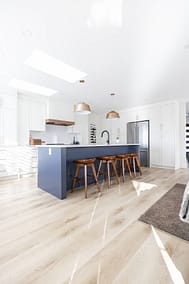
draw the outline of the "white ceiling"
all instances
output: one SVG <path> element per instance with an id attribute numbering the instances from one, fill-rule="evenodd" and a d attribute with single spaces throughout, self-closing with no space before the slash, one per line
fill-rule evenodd
<path id="1" fill-rule="evenodd" d="M 11 78 L 26 80 L 38 84 L 58 90 L 58 94 L 64 97 L 66 101 L 76 103 L 83 100 L 90 104 L 94 112 L 105 112 L 113 108 L 117 110 L 140 105 L 179 98 L 189 100 L 189 48 L 184 48 L 189 42 L 189 0 L 183 0 L 72 0 L 34 0 L 30 1 L 20 0 L 1 0 L 0 8 L 0 88 L 6 88 Z M 25 65 L 24 61 L 29 57 L 35 48 L 39 49 L 75 67 L 88 74 L 85 83 L 69 83 L 35 70 Z M 116 97 L 112 100 L 109 93 L 115 93 Z"/>

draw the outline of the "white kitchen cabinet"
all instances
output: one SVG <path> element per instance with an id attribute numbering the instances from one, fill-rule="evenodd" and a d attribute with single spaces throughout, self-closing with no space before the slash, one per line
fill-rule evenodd
<path id="1" fill-rule="evenodd" d="M 47 118 L 46 114 L 47 104 L 46 100 L 42 98 L 42 99 L 38 98 L 36 99 L 32 97 L 23 95 L 19 95 L 18 98 L 18 139 L 19 145 L 27 145 L 29 142 L 29 132 L 32 131 L 45 131 L 45 119 Z"/>
<path id="2" fill-rule="evenodd" d="M 173 102 L 168 104 L 163 104 L 162 107 L 162 134 L 161 138 L 162 150 L 162 163 L 163 167 L 169 167 L 171 168 L 175 166 L 175 148 L 176 150 L 175 143 L 176 139 L 175 134 L 175 130 L 176 120 L 175 122 L 176 116 L 176 106 Z"/>
<path id="3" fill-rule="evenodd" d="M 176 141 L 175 137 L 176 113 L 176 104 L 173 102 L 169 102 L 167 103 L 157 104 L 150 108 L 150 142 L 151 140 L 150 146 L 151 152 L 150 150 L 151 156 L 151 166 L 155 166 L 169 168 L 175 168 L 175 145 Z"/>
<path id="4" fill-rule="evenodd" d="M 149 110 L 150 130 L 150 163 L 152 167 L 161 167 L 162 165 L 162 149 L 161 151 L 162 145 L 162 129 L 161 110 L 161 106 L 159 105 L 155 105 L 157 106 L 152 106 Z"/>

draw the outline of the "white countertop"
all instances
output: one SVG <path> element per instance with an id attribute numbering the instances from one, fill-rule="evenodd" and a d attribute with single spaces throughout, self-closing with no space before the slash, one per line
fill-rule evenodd
<path id="1" fill-rule="evenodd" d="M 54 148 L 52 147 L 59 148 L 76 148 L 91 147 L 103 147 L 101 146 L 105 147 L 118 146 L 138 146 L 141 144 L 94 144 L 96 145 L 88 144 L 84 145 L 78 144 L 74 145 L 35 145 L 38 147 L 43 147 Z"/>

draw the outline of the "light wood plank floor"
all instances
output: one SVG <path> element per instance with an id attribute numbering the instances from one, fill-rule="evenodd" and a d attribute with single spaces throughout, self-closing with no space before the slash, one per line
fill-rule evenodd
<path id="1" fill-rule="evenodd" d="M 141 284 L 172 283 L 189 283 L 189 243 L 138 221 L 139 216 L 144 212 L 176 183 L 186 183 L 189 178 L 189 169 L 172 170 L 151 168 L 144 170 L 143 176 L 138 176 L 132 180 L 127 176 L 125 184 L 121 182 L 119 186 L 113 183 L 111 188 L 107 190 L 107 184 L 102 184 L 102 196 L 98 195 L 95 185 L 88 188 L 88 199 L 84 199 L 84 190 L 80 189 L 71 194 L 64 200 L 60 200 L 37 188 L 36 183 L 36 177 L 27 177 L 17 181 L 1 182 L 0 187 L 0 284 L 18 284 L 35 283 L 46 284 L 71 283 L 84 284 L 95 283 L 102 284 L 117 283 Z"/>

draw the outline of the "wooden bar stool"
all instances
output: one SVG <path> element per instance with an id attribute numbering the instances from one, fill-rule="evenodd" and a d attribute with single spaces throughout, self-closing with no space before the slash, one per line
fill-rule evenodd
<path id="1" fill-rule="evenodd" d="M 135 178 L 136 176 L 136 164 L 139 170 L 141 176 L 142 174 L 142 169 L 140 165 L 140 162 L 138 157 L 138 153 L 131 153 L 129 154 L 130 158 L 130 164 L 132 167 L 134 172 Z"/>
<path id="2" fill-rule="evenodd" d="M 117 155 L 116 157 L 119 161 L 120 159 L 120 167 L 122 171 L 123 181 L 124 183 L 125 179 L 125 172 L 126 168 L 128 168 L 129 174 L 131 178 L 132 176 L 129 160 L 130 159 L 130 155 L 128 154 L 119 154 L 121 155 Z"/>
<path id="3" fill-rule="evenodd" d="M 76 169 L 75 174 L 73 179 L 72 188 L 71 192 L 73 192 L 73 190 L 77 181 L 82 180 L 84 179 L 85 187 L 85 198 L 87 198 L 87 177 L 89 176 L 93 176 L 96 182 L 97 187 L 99 192 L 101 191 L 98 181 L 95 168 L 94 163 L 96 159 L 97 158 L 89 158 L 91 159 L 76 160 L 72 161 L 76 164 Z M 78 177 L 79 171 L 82 166 L 84 169 L 84 177 Z M 87 167 L 91 167 L 93 175 L 88 174 L 88 172 Z"/>
<path id="4" fill-rule="evenodd" d="M 99 175 L 103 175 L 105 180 L 106 178 L 106 174 L 108 177 L 108 186 L 109 188 L 111 183 L 110 168 L 110 164 L 112 164 L 112 169 L 116 177 L 117 182 L 119 185 L 119 180 L 117 172 L 116 165 L 115 160 L 116 162 L 116 156 L 103 156 L 96 158 L 100 160 L 100 161 L 97 174 L 97 179 Z M 101 171 L 101 168 L 103 164 L 105 164 L 105 168 L 104 171 Z"/>

